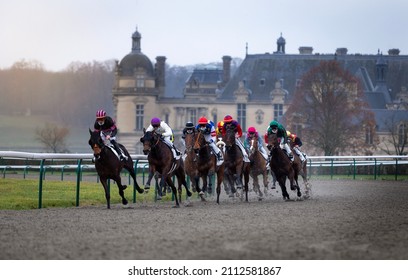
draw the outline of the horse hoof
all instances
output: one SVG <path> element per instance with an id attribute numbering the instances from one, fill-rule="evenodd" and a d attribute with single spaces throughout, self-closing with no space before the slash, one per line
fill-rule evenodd
<path id="1" fill-rule="evenodd" d="M 122 190 L 123 190 L 127 189 L 127 185 L 122 185 Z"/>
<path id="2" fill-rule="evenodd" d="M 127 205 L 128 203 L 128 201 L 126 199 L 122 201 L 123 206 L 124 205 Z"/>

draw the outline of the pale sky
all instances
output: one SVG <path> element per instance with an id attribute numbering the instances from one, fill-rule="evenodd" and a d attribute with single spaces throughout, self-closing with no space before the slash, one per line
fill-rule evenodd
<path id="1" fill-rule="evenodd" d="M 276 41 L 282 33 L 286 41 L 286 54 L 297 54 L 300 46 L 312 46 L 315 53 L 334 53 L 337 48 L 344 47 L 348 49 L 348 53 L 376 54 L 378 49 L 385 54 L 392 48 L 399 48 L 401 55 L 408 55 L 408 0 L 400 0 L 222 0 L 0 0 L 0 69 L 11 67 L 16 61 L 27 60 L 36 60 L 42 63 L 47 70 L 54 71 L 64 70 L 71 62 L 88 62 L 115 59 L 120 60 L 131 51 L 131 36 L 137 27 L 142 36 L 141 46 L 142 52 L 154 62 L 156 56 L 166 56 L 168 65 L 187 65 L 220 61 L 223 55 L 244 58 L 246 43 L 248 43 L 248 54 L 256 54 L 276 51 Z"/>

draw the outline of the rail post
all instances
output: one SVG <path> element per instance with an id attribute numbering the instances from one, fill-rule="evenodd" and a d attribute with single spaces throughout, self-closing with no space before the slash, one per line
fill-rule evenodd
<path id="1" fill-rule="evenodd" d="M 355 181 L 356 177 L 356 160 L 357 159 L 353 158 L 353 178 Z"/>
<path id="2" fill-rule="evenodd" d="M 78 208 L 79 204 L 80 190 L 81 172 L 82 169 L 81 168 L 82 159 L 78 159 L 77 163 L 78 163 L 76 171 L 77 178 L 76 179 L 76 205 Z"/>
<path id="3" fill-rule="evenodd" d="M 378 159 L 374 158 L 374 180 L 378 179 L 377 178 L 377 160 Z"/>
<path id="4" fill-rule="evenodd" d="M 39 181 L 39 195 L 38 208 L 41 209 L 42 207 L 42 191 L 43 183 L 44 165 L 45 159 L 41 159 L 40 164 Z"/>

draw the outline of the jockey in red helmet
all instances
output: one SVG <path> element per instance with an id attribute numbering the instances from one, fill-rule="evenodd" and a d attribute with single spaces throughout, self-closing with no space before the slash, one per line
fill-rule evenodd
<path id="1" fill-rule="evenodd" d="M 231 125 L 235 126 L 235 134 L 236 132 L 235 142 L 241 150 L 243 157 L 244 162 L 250 162 L 248 155 L 245 148 L 240 140 L 240 138 L 242 135 L 242 129 L 239 123 L 235 120 L 230 115 L 226 115 L 224 118 L 224 125 L 222 129 L 222 135 L 225 136 L 227 126 Z"/>
<path id="2" fill-rule="evenodd" d="M 121 161 L 127 160 L 128 158 L 127 157 L 120 148 L 117 142 L 116 143 L 117 127 L 115 121 L 109 116 L 107 116 L 106 111 L 105 111 L 101 109 L 96 112 L 96 120 L 94 124 L 94 127 L 95 131 L 99 131 L 102 139 L 105 143 L 105 141 L 110 141 L 119 156 Z"/>
<path id="3" fill-rule="evenodd" d="M 215 129 L 214 124 L 213 122 L 204 117 L 202 117 L 198 120 L 198 124 L 196 126 L 196 130 L 202 133 L 203 133 L 204 137 L 206 141 L 209 145 L 214 153 L 217 157 L 217 166 L 221 165 L 224 161 L 221 150 L 217 147 L 215 143 L 216 139 L 216 133 Z"/>
<path id="4" fill-rule="evenodd" d="M 174 139 L 173 133 L 172 130 L 169 125 L 165 122 L 156 117 L 155 117 L 151 119 L 151 123 L 147 129 L 146 128 L 147 133 L 149 131 L 153 131 L 158 134 L 161 135 L 160 139 L 170 148 L 173 154 L 173 156 L 175 160 L 179 159 L 179 158 L 181 154 L 176 148 L 173 143 Z"/>

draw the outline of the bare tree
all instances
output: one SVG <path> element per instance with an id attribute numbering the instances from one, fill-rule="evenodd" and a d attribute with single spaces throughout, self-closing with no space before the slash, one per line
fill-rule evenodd
<path id="1" fill-rule="evenodd" d="M 61 152 L 68 152 L 68 150 L 65 143 L 66 139 L 69 134 L 69 129 L 65 127 L 60 127 L 56 124 L 47 123 L 41 128 L 37 127 L 35 131 L 36 139 L 43 144 L 47 152 L 52 152 L 56 153 Z"/>
<path id="2" fill-rule="evenodd" d="M 326 156 L 336 155 L 346 150 L 350 150 L 365 146 L 365 136 L 364 131 L 368 128 L 373 132 L 375 123 L 373 115 L 364 101 L 364 96 L 357 79 L 348 72 L 343 69 L 336 61 L 322 61 L 318 66 L 313 68 L 303 76 L 301 85 L 296 92 L 293 101 L 286 114 L 287 127 L 303 127 L 302 136 L 310 144 L 319 150 L 322 150 Z"/>
<path id="3" fill-rule="evenodd" d="M 386 129 L 389 136 L 385 138 L 383 142 L 383 146 L 381 150 L 390 155 L 394 154 L 397 155 L 406 155 L 405 149 L 408 144 L 408 124 L 407 120 L 406 113 L 401 111 L 396 110 L 391 113 L 390 117 L 385 120 L 384 124 Z"/>

